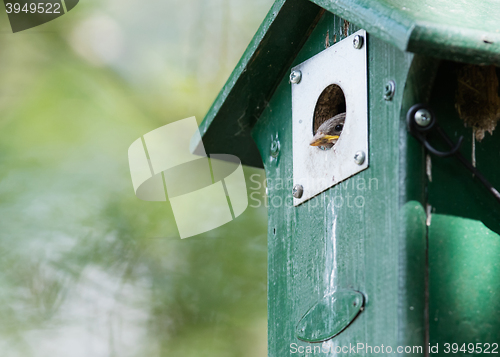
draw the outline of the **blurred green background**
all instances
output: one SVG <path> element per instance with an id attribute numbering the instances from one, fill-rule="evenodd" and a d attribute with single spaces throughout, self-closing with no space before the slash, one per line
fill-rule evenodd
<path id="1" fill-rule="evenodd" d="M 267 223 L 265 206 L 250 208 L 233 222 L 201 236 L 180 240 L 168 202 L 142 202 L 134 196 L 128 165 L 127 151 L 130 144 L 144 134 L 170 122 L 193 116 L 200 122 L 272 4 L 272 0 L 85 0 L 69 13 L 54 21 L 13 35 L 2 4 L 0 21 L 0 356 L 72 357 L 137 356 L 224 356 L 253 357 L 266 356 L 266 305 Z M 254 206 L 264 195 L 259 185 L 247 181 L 254 199 L 249 202 Z M 264 171 L 245 168 L 247 177 L 264 180 Z"/>

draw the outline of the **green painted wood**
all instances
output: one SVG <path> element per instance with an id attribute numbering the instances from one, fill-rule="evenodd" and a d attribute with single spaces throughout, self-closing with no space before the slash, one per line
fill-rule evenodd
<path id="1" fill-rule="evenodd" d="M 400 181 L 401 193 L 400 198 L 402 203 L 413 200 L 423 203 L 427 202 L 426 191 L 427 179 L 424 173 L 426 168 L 425 155 L 424 147 L 414 138 L 408 135 L 408 131 L 406 126 L 402 126 L 400 130 L 400 150 L 406 154 L 402 156 L 400 175 Z M 411 107 L 418 103 L 428 103 L 430 99 L 440 61 L 429 57 L 416 55 L 413 60 L 405 83 L 403 84 L 404 88 L 403 99 L 401 107 L 401 120 L 406 120 L 406 114 Z"/>
<path id="2" fill-rule="evenodd" d="M 310 0 L 329 11 L 345 18 L 372 34 L 404 51 L 408 51 L 431 56 L 458 61 L 480 63 L 500 63 L 500 23 L 497 19 L 500 15 L 500 3 L 495 0 L 465 1 L 440 0 Z"/>
<path id="3" fill-rule="evenodd" d="M 441 158 L 432 156 L 431 180 L 428 184 L 428 203 L 432 208 L 432 218 L 429 230 L 429 280 L 430 284 L 429 297 L 430 339 L 431 343 L 440 345 L 440 355 L 444 356 L 443 343 L 500 343 L 500 333 L 498 295 L 500 293 L 498 259 L 500 224 L 500 208 L 498 202 L 491 195 L 455 157 Z M 443 62 L 439 68 L 429 103 L 434 110 L 439 123 L 452 139 L 456 142 L 459 136 L 464 135 L 464 142 L 460 151 L 471 161 L 472 143 L 472 128 L 466 128 L 455 108 L 458 63 Z M 476 142 L 476 153 L 477 167 L 495 187 L 500 187 L 500 167 L 496 164 L 500 155 L 497 130 L 492 135 L 487 134 L 481 142 Z M 430 138 L 431 144 L 440 149 L 446 149 L 436 138 Z M 454 326 L 453 330 L 442 326 Z"/>
<path id="4" fill-rule="evenodd" d="M 426 309 L 426 275 L 427 263 L 426 259 L 427 239 L 426 214 L 421 203 L 417 201 L 408 201 L 400 208 L 400 238 L 399 242 L 400 256 L 400 269 L 399 302 L 400 310 L 399 323 L 400 329 L 399 342 L 401 346 L 426 346 L 424 342 L 426 337 L 427 325 L 425 313 Z"/>
<path id="5" fill-rule="evenodd" d="M 453 216 L 434 214 L 429 229 L 430 315 L 430 340 L 432 347 L 439 343 L 439 352 L 432 356 L 471 355 L 469 347 L 476 351 L 477 343 L 482 344 L 481 348 L 485 350 L 485 343 L 500 343 L 500 235 L 490 230 L 479 221 Z M 447 353 L 445 343 L 456 343 L 459 350 L 465 343 L 467 352 Z M 492 353 L 494 347 L 490 347 L 488 356 Z M 474 347 L 467 345 L 473 343 Z M 496 353 L 500 351 L 498 346 Z"/>
<path id="6" fill-rule="evenodd" d="M 250 134 L 250 130 L 260 116 L 281 78 L 295 56 L 300 49 L 323 10 L 307 0 L 277 0 L 266 17 L 225 85 L 222 89 L 200 126 L 200 132 L 203 138 L 203 143 L 207 154 L 228 153 L 238 156 L 244 165 L 263 167 L 260 157 Z M 192 142 L 193 150 L 200 142 Z"/>
<path id="7" fill-rule="evenodd" d="M 433 212 L 441 214 L 453 215 L 482 221 L 485 225 L 496 233 L 500 233 L 500 206 L 494 198 L 468 170 L 454 157 L 442 158 L 432 156 L 432 182 L 429 182 L 429 203 L 433 208 Z M 443 62 L 439 69 L 429 104 L 435 112 L 439 123 L 455 143 L 461 135 L 465 136 L 461 151 L 466 158 L 472 161 L 472 128 L 465 127 L 455 108 L 455 102 L 457 86 L 457 64 L 449 62 Z M 480 142 L 476 142 L 476 155 L 477 167 L 496 189 L 500 189 L 500 166 L 496 164 L 500 156 L 500 147 L 498 143 L 498 129 L 491 135 L 487 133 L 484 139 Z M 442 140 L 430 138 L 431 143 L 443 151 L 447 147 L 440 144 Z M 496 74 L 500 76 L 498 69 Z"/>
<path id="8" fill-rule="evenodd" d="M 201 124 L 200 130 L 207 153 L 228 153 L 238 156 L 245 165 L 262 167 L 257 150 L 251 139 L 250 131 L 262 113 L 274 91 L 322 13 L 325 9 L 368 31 L 370 35 L 377 37 L 401 50 L 452 60 L 475 63 L 491 63 L 500 64 L 500 22 L 496 21 L 500 13 L 500 2 L 493 0 L 459 2 L 448 0 L 297 0 L 277 0 Z M 192 142 L 192 149 L 197 146 L 200 142 Z"/>
<path id="9" fill-rule="evenodd" d="M 417 202 L 405 203 L 410 194 L 405 189 L 408 155 L 416 155 L 422 162 L 422 150 L 405 144 L 408 150 L 400 151 L 400 143 L 409 142 L 405 121 L 401 113 L 404 92 L 412 95 L 413 91 L 402 91 L 415 56 L 404 52 L 370 35 L 367 40 L 369 84 L 369 126 L 370 168 L 297 207 L 292 206 L 292 147 L 291 90 L 288 78 L 284 77 L 252 132 L 263 161 L 268 181 L 269 207 L 268 269 L 269 357 L 304 356 L 308 350 L 319 346 L 299 341 L 294 333 L 297 323 L 310 307 L 328 294 L 338 289 L 351 289 L 362 292 L 366 298 L 366 308 L 345 331 L 321 347 L 348 346 L 359 342 L 374 346 L 423 345 L 425 334 L 424 315 L 425 293 L 425 215 L 421 204 Z M 326 12 L 291 66 L 295 65 L 325 49 L 326 34 L 331 41 L 342 39 L 344 20 Z M 396 81 L 397 91 L 392 101 L 384 101 L 383 96 L 384 86 L 389 79 Z M 281 151 L 276 159 L 270 155 L 271 143 L 278 138 Z M 413 168 L 413 176 L 423 177 L 422 165 Z M 304 353 L 293 353 L 291 346 L 304 348 Z M 356 355 L 374 355 L 369 351 L 361 351 Z M 349 33 L 358 29 L 350 24 Z"/>
<path id="10" fill-rule="evenodd" d="M 296 329 L 296 335 L 300 340 L 308 342 L 323 342 L 339 334 L 352 323 L 357 316 L 363 311 L 364 305 L 364 297 L 362 293 L 353 290 L 341 289 L 328 294 L 310 308 L 298 323 Z"/>

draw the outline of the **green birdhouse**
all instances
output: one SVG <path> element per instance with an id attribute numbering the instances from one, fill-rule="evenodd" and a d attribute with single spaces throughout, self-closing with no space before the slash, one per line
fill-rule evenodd
<path id="1" fill-rule="evenodd" d="M 461 1 L 437 0 L 277 0 L 200 126 L 200 130 L 206 152 L 238 155 L 244 165 L 263 167 L 267 178 L 268 212 L 268 348 L 270 357 L 322 355 L 463 355 L 500 352 L 500 195 L 495 187 L 500 188 L 500 133 L 495 128 L 500 117 L 499 77 L 500 51 L 500 2 L 492 0 Z"/>

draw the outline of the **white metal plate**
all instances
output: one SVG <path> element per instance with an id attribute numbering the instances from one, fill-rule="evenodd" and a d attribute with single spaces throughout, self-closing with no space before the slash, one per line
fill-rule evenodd
<path id="1" fill-rule="evenodd" d="M 301 81 L 297 84 L 292 84 L 293 161 L 293 182 L 303 186 L 303 194 L 301 198 L 294 198 L 294 205 L 297 206 L 342 181 L 362 171 L 368 167 L 369 156 L 368 145 L 368 122 L 366 44 L 366 33 L 363 29 L 350 36 L 302 63 L 292 69 L 301 71 L 302 75 Z M 313 135 L 313 123 L 316 104 L 318 99 L 326 87 L 332 84 L 340 86 L 344 93 L 346 102 L 346 119 L 342 134 L 332 149 L 324 150 L 309 145 Z M 354 160 L 355 154 L 360 151 L 364 151 L 366 159 L 362 165 L 358 165 Z M 363 36 L 363 46 L 359 49 L 354 49 L 353 40 L 356 35 Z"/>

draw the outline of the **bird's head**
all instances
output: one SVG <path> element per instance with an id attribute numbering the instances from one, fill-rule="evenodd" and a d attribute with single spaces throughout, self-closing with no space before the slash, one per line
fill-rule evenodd
<path id="1" fill-rule="evenodd" d="M 316 133 L 312 139 L 310 143 L 311 146 L 322 146 L 327 148 L 331 148 L 336 143 L 339 138 L 344 126 L 345 120 L 345 113 L 341 113 L 329 119 L 322 124 L 318 129 Z"/>

